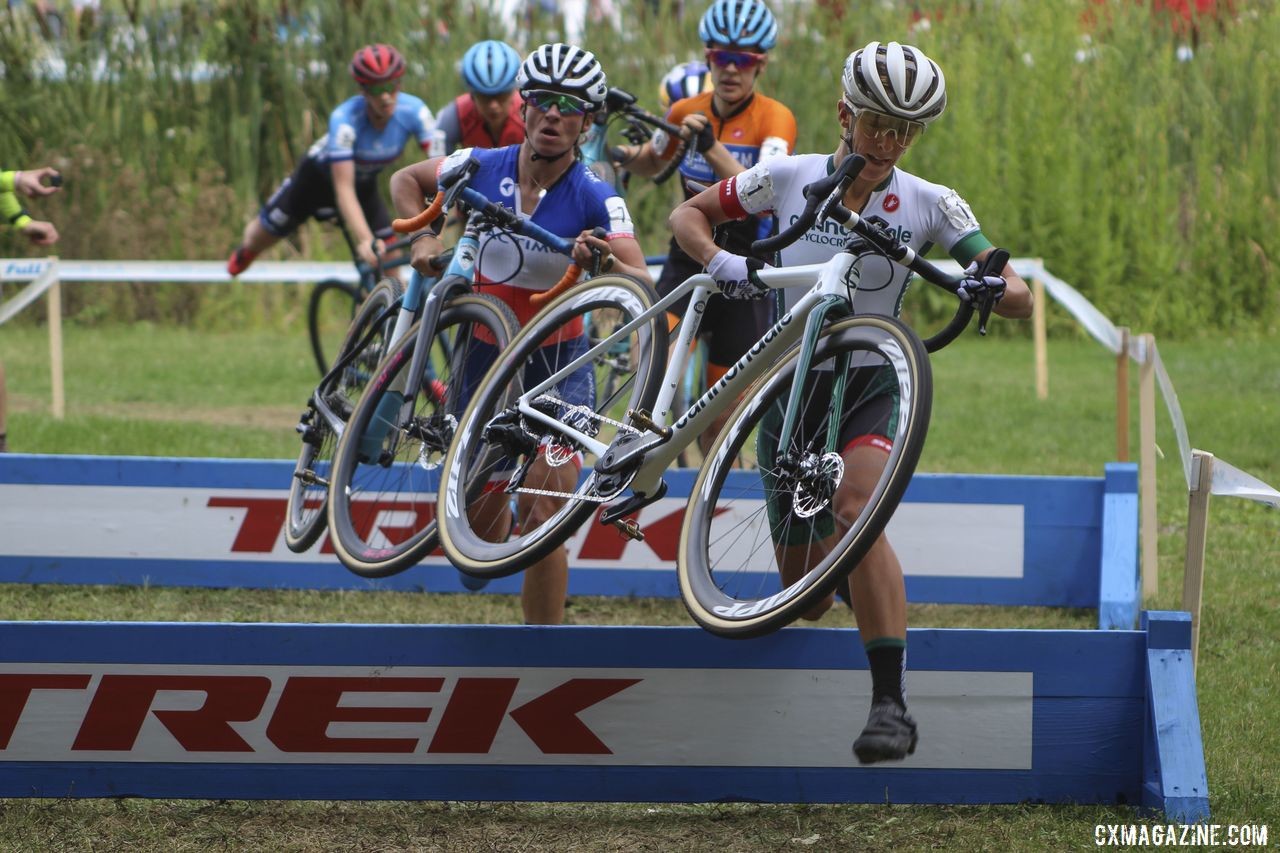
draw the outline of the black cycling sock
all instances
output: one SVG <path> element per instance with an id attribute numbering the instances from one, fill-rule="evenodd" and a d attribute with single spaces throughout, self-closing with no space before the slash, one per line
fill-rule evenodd
<path id="1" fill-rule="evenodd" d="M 883 698 L 891 698 L 905 708 L 905 640 L 891 637 L 883 637 L 872 640 L 864 645 L 871 671 L 873 684 L 872 704 Z"/>

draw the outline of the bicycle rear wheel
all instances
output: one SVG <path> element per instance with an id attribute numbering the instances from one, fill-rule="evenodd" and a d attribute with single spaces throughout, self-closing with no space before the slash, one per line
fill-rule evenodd
<path id="1" fill-rule="evenodd" d="M 444 462 L 444 488 L 438 511 L 441 545 L 457 569 L 478 578 L 499 577 L 521 571 L 562 544 L 603 502 L 622 492 L 627 483 L 604 484 L 594 475 L 580 476 L 597 462 L 594 454 L 581 450 L 553 426 L 518 413 L 513 403 L 524 390 L 559 373 L 589 350 L 592 339 L 601 340 L 641 315 L 656 301 L 649 286 L 629 277 L 606 274 L 571 289 L 540 312 L 523 328 L 484 380 L 462 418 Z M 562 423 L 567 420 L 606 446 L 622 433 L 641 434 L 626 423 L 628 409 L 649 407 L 657 394 L 667 350 L 667 323 L 662 313 L 632 331 L 619 345 L 572 372 L 567 372 L 534 401 L 534 407 Z M 532 502 L 540 496 L 560 499 L 559 507 L 544 519 L 515 524 L 510 503 Z M 482 498 L 469 497 L 480 489 Z"/>
<path id="2" fill-rule="evenodd" d="M 742 638 L 762 635 L 787 625 L 828 595 L 858 564 L 882 532 L 907 487 L 922 450 L 930 416 L 932 387 L 929 359 L 917 335 L 894 318 L 867 315 L 846 320 L 824 329 L 803 382 L 795 432 L 785 447 L 779 447 L 781 428 L 798 362 L 798 349 L 769 370 L 737 406 L 711 448 L 695 483 L 682 526 L 677 566 L 682 599 L 696 623 L 719 636 Z M 853 469 L 848 445 L 870 435 L 885 436 L 891 443 L 881 471 L 868 470 L 879 456 L 857 456 L 861 470 Z M 854 476 L 862 483 L 873 477 L 875 486 L 855 500 L 849 497 Z M 836 375 L 844 376 L 843 400 L 836 413 L 833 398 Z M 740 454 L 749 461 L 744 469 L 732 469 Z M 838 438 L 826 440 L 834 418 Z M 785 565 L 794 581 L 780 583 Z"/>
<path id="3" fill-rule="evenodd" d="M 363 303 L 349 327 L 334 364 L 346 358 L 356 346 L 362 347 L 345 368 L 315 390 L 297 427 L 303 442 L 291 481 L 287 505 L 285 540 L 290 550 L 300 553 L 309 549 L 324 531 L 330 478 L 338 436 L 328 421 L 317 408 L 317 397 L 334 414 L 345 422 L 385 353 L 387 342 L 395 323 L 396 313 L 390 310 L 402 296 L 399 282 L 388 279 L 380 283 Z"/>
<path id="4" fill-rule="evenodd" d="M 328 518 L 335 550 L 342 563 L 355 574 L 371 578 L 385 577 L 409 569 L 437 547 L 435 505 L 440 479 L 440 464 L 472 387 L 519 327 L 509 306 L 492 296 L 464 293 L 453 298 L 443 307 L 429 346 L 419 390 L 411 400 L 405 397 L 409 371 L 418 342 L 419 324 L 415 324 L 383 360 L 353 412 L 336 450 Z"/>
<path id="5" fill-rule="evenodd" d="M 363 297 L 362 289 L 357 285 L 334 279 L 328 279 L 318 283 L 312 291 L 308 306 L 308 333 L 314 360 L 322 376 L 334 362 L 334 356 L 339 350 Z"/>

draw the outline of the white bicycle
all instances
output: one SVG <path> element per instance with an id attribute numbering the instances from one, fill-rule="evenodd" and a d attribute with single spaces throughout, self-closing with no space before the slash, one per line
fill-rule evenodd
<path id="1" fill-rule="evenodd" d="M 734 410 L 710 449 L 693 487 L 680 532 L 677 566 L 682 597 L 694 620 L 713 633 L 733 637 L 757 636 L 785 626 L 830 592 L 856 566 L 889 521 L 913 473 L 927 433 L 931 400 L 931 373 L 927 354 L 959 336 L 975 309 L 965 301 L 944 331 L 925 342 L 895 317 L 853 314 L 861 255 L 881 253 L 954 293 L 958 282 L 839 203 L 864 161 L 850 156 L 833 175 L 806 188 L 806 213 L 784 232 L 752 247 L 759 256 L 794 241 L 820 218 L 833 218 L 852 231 L 845 249 L 824 264 L 761 270 L 758 277 L 771 288 L 810 288 L 724 376 L 681 414 L 670 410 L 714 282 L 708 275 L 695 275 L 660 300 L 641 282 L 622 276 L 601 276 L 560 293 L 516 335 L 466 408 L 444 460 L 437 516 L 442 547 L 457 568 L 476 577 L 491 578 L 518 572 L 563 543 L 593 513 L 635 539 L 644 536 L 631 516 L 666 493 L 664 475 L 680 453 L 728 407 Z M 878 411 L 875 431 L 893 442 L 882 471 L 856 516 L 837 513 L 833 498 L 846 473 L 841 451 L 851 412 Z M 530 517 L 519 530 L 465 495 L 481 480 L 508 502 L 550 495 L 561 502 L 548 517 Z M 630 348 L 630 373 L 607 398 L 589 386 L 595 361 L 620 347 Z M 613 334 L 575 348 L 562 343 L 577 334 L 585 314 L 605 309 L 616 319 Z M 692 293 L 666 369 L 668 346 L 667 307 Z M 779 586 L 782 559 L 804 559 L 804 576 Z M 991 252 L 982 271 L 1003 268 L 1008 253 Z M 528 365 L 551 360 L 531 380 Z M 979 305 L 983 332 L 991 304 Z M 576 479 L 564 475 L 568 465 L 582 467 Z"/>

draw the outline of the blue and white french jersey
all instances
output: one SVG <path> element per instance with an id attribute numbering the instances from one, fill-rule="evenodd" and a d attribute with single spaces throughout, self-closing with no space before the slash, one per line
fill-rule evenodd
<path id="1" fill-rule="evenodd" d="M 618 196 L 611 184 L 604 182 L 579 162 L 575 162 L 542 195 L 530 216 L 523 213 L 518 180 L 519 144 L 496 149 L 466 148 L 456 151 L 440 164 L 441 173 L 473 156 L 481 166 L 468 185 L 493 201 L 557 235 L 572 240 L 585 230 L 603 226 L 609 238 L 634 237 L 634 227 L 624 200 Z M 491 286 L 494 292 L 510 304 L 522 325 L 535 313 L 527 304 L 528 295 L 550 289 L 562 276 L 572 260 L 530 238 L 494 230 L 479 234 L 475 280 L 477 284 Z"/>
<path id="2" fill-rule="evenodd" d="M 431 156 L 444 155 L 443 143 L 434 132 L 436 123 L 433 113 L 420 98 L 403 92 L 397 95 L 396 109 L 386 125 L 380 130 L 373 127 L 368 117 L 364 95 L 356 95 L 343 102 L 330 114 L 328 132 L 311 146 L 308 156 L 323 164 L 354 160 L 357 183 L 373 180 L 383 167 L 397 159 L 410 138 L 416 138 L 421 148 Z"/>

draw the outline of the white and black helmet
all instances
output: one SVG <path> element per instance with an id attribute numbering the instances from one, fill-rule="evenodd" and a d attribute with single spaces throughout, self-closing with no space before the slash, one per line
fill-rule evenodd
<path id="1" fill-rule="evenodd" d="M 516 79 L 517 87 L 522 91 L 538 89 L 549 89 L 575 95 L 599 108 L 604 104 L 607 88 L 605 73 L 593 53 L 572 45 L 556 43 L 543 45 L 533 50 L 524 60 Z"/>
<path id="2" fill-rule="evenodd" d="M 940 67 L 917 48 L 895 42 L 882 43 L 873 41 L 864 47 L 851 53 L 845 61 L 842 78 L 844 99 L 855 111 L 869 109 L 927 125 L 942 114 L 946 106 L 945 80 Z"/>

